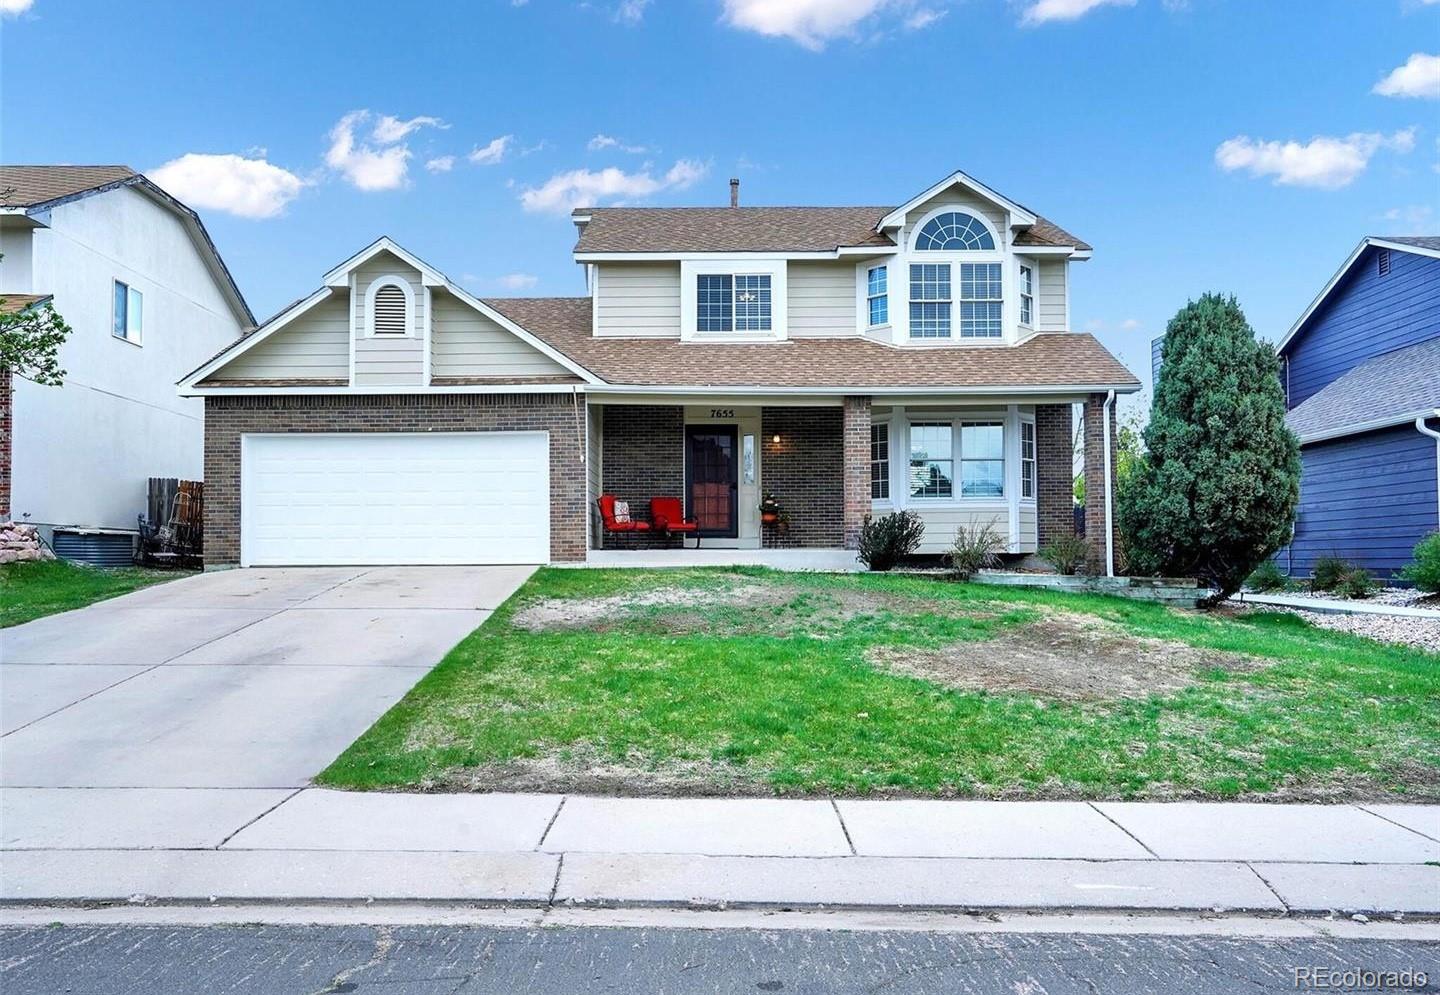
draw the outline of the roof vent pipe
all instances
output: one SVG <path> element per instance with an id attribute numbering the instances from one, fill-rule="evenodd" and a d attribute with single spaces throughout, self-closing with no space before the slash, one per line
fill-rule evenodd
<path id="1" fill-rule="evenodd" d="M 739 198 L 740 178 L 732 178 L 729 180 L 730 190 L 730 207 L 735 208 L 739 206 Z"/>

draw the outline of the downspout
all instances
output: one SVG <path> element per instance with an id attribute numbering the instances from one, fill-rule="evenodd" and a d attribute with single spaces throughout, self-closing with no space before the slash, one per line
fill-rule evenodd
<path id="1" fill-rule="evenodd" d="M 1111 464 L 1111 420 L 1110 415 L 1116 400 L 1116 391 L 1111 388 L 1102 407 L 1103 431 L 1103 471 L 1105 479 L 1105 526 L 1106 576 L 1114 577 L 1113 508 L 1113 496 L 1112 492 L 1113 476 Z"/>
<path id="2" fill-rule="evenodd" d="M 1440 515 L 1440 431 L 1429 428 L 1426 424 L 1426 416 L 1418 416 L 1415 421 L 1415 428 L 1422 433 L 1436 439 L 1437 461 L 1437 515 Z M 1433 417 L 1440 418 L 1440 407 L 1433 410 Z"/>

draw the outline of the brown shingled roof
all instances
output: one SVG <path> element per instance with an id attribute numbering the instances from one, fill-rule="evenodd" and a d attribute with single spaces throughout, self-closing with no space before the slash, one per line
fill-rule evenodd
<path id="1" fill-rule="evenodd" d="M 0 295 L 0 313 L 12 314 L 22 312 L 35 305 L 51 299 L 52 295 L 22 294 L 9 293 Z"/>
<path id="2" fill-rule="evenodd" d="M 588 217 L 574 251 L 581 253 L 624 252 L 828 252 L 840 247 L 874 246 L 881 251 L 895 247 L 892 240 L 874 230 L 882 218 L 895 208 L 872 207 L 584 208 L 575 210 L 575 217 Z M 1018 233 L 1013 243 L 1019 246 L 1069 246 L 1088 251 L 1090 246 L 1046 219 L 1039 218 L 1033 226 Z"/>
<path id="3" fill-rule="evenodd" d="M 139 175 L 124 165 L 75 166 L 69 165 L 0 165 L 0 207 L 29 207 L 86 192 L 110 185 L 124 182 Z"/>
<path id="4" fill-rule="evenodd" d="M 982 346 L 902 349 L 859 338 L 792 339 L 782 343 L 695 343 L 674 339 L 593 337 L 590 298 L 513 298 L 485 300 L 490 306 L 600 378 L 612 384 L 658 386 L 871 388 L 876 387 L 927 388 L 1082 388 L 1139 387 L 1139 381 L 1090 334 L 1045 332 L 1013 347 Z"/>

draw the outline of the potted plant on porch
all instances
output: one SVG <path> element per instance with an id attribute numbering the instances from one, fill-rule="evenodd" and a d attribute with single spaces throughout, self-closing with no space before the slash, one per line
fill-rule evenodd
<path id="1" fill-rule="evenodd" d="M 786 531 L 789 521 L 789 517 L 773 493 L 766 493 L 759 507 L 762 524 L 776 528 L 780 532 Z"/>

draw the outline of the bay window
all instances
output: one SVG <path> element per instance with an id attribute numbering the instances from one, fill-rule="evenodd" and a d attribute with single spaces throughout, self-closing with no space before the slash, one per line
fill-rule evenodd
<path id="1" fill-rule="evenodd" d="M 1000 338 L 1003 333 L 1003 308 L 1002 267 L 1001 263 L 959 263 L 959 338 Z M 911 264 L 910 269 L 910 335 L 917 338 L 949 338 L 952 334 L 952 265 L 947 263 L 933 264 Z"/>
<path id="2" fill-rule="evenodd" d="M 1033 326 L 1034 298 L 1034 285 L 1033 268 L 1029 265 L 1021 264 L 1019 268 L 1020 298 L 1020 310 L 1019 323 L 1028 326 Z"/>
<path id="3" fill-rule="evenodd" d="M 953 496 L 954 465 L 953 426 L 949 423 L 917 423 L 910 424 L 910 443 L 909 466 L 910 496 L 916 498 L 948 498 Z"/>
<path id="4" fill-rule="evenodd" d="M 871 426 L 870 465 L 871 492 L 872 500 L 887 501 L 890 495 L 889 424 L 884 422 L 874 422 Z"/>
<path id="5" fill-rule="evenodd" d="M 1020 424 L 1021 438 L 1021 497 L 1026 498 L 1035 498 L 1037 482 L 1036 477 L 1036 451 L 1035 422 L 1022 420 Z"/>
<path id="6" fill-rule="evenodd" d="M 887 267 L 883 265 L 867 269 L 867 293 L 868 325 L 872 327 L 887 324 L 889 320 L 888 311 L 888 276 Z"/>
<path id="7" fill-rule="evenodd" d="M 910 269 L 910 336 L 918 338 L 949 338 L 951 334 L 951 285 L 949 264 L 911 264 Z"/>
<path id="8" fill-rule="evenodd" d="M 1004 493 L 1004 453 L 1003 424 L 999 422 L 962 423 L 960 436 L 961 444 L 961 497 L 1001 497 Z"/>
<path id="9" fill-rule="evenodd" d="M 909 496 L 915 499 L 1004 498 L 1006 465 L 1004 424 L 1001 420 L 912 422 L 909 426 Z M 1027 423 L 1030 433 L 1029 496 L 1033 496 L 1033 423 Z M 873 482 L 874 448 L 872 435 L 872 498 L 875 494 Z M 958 493 L 956 487 L 956 465 L 959 469 Z"/>

